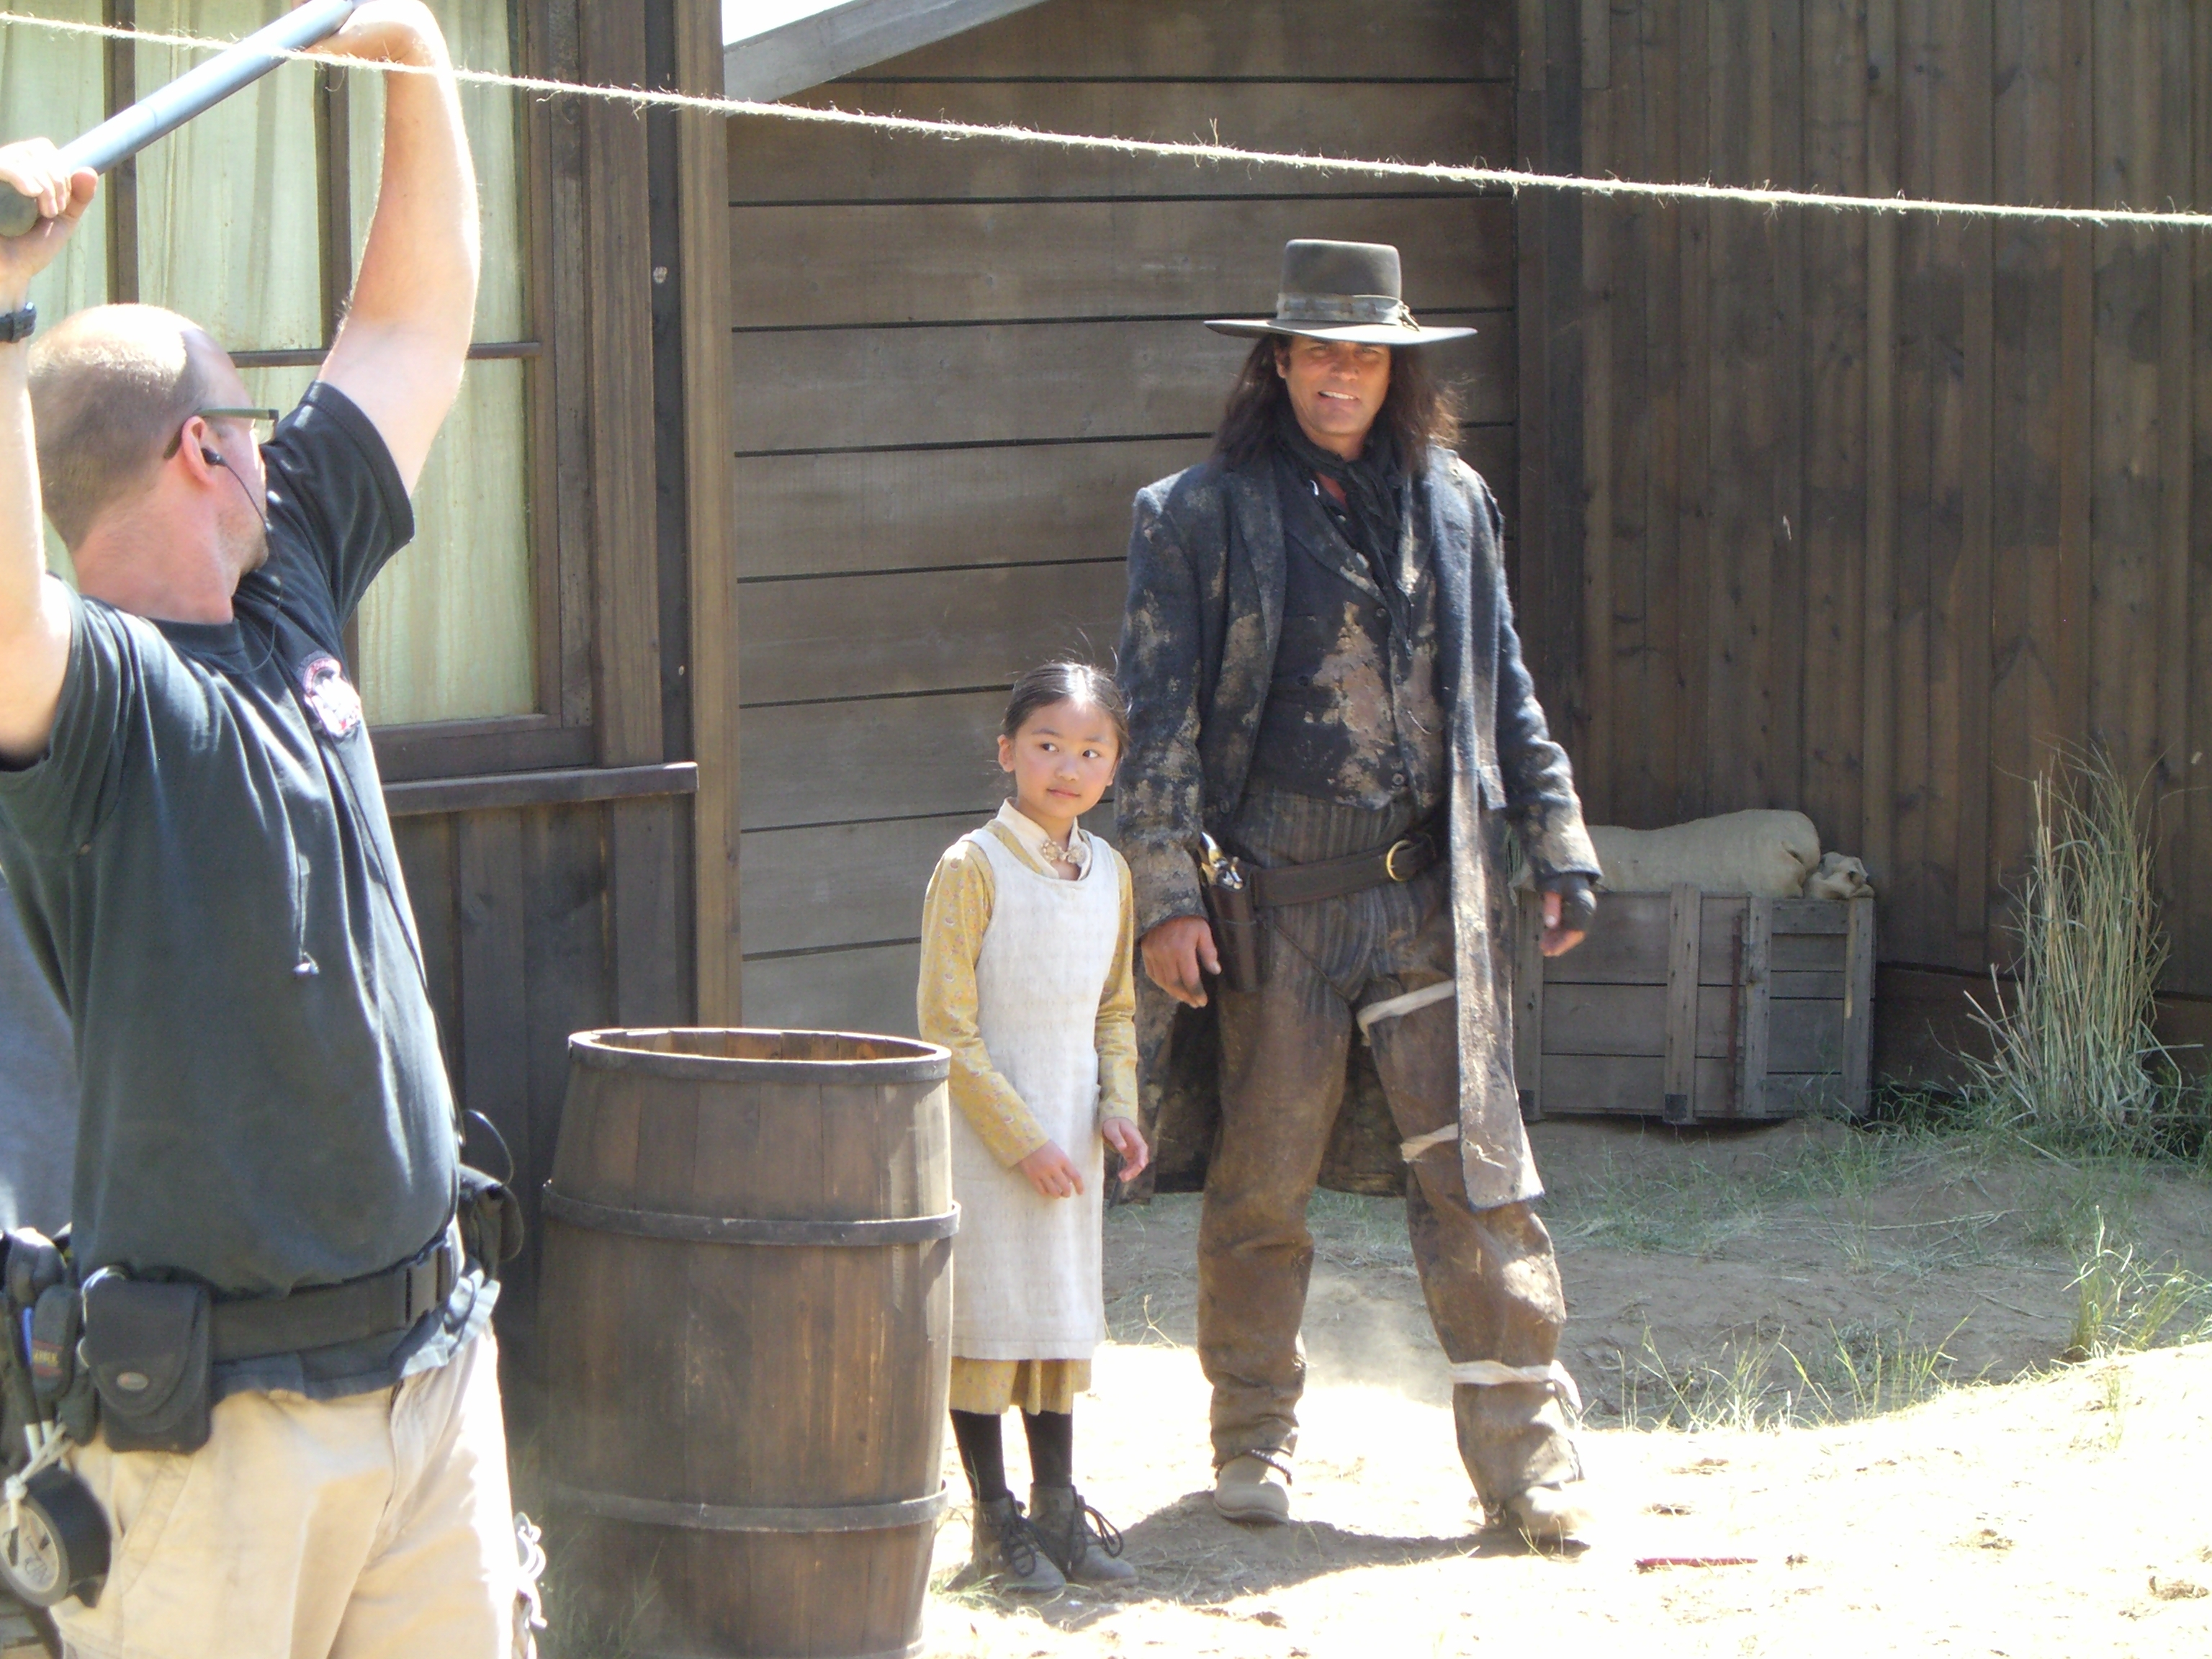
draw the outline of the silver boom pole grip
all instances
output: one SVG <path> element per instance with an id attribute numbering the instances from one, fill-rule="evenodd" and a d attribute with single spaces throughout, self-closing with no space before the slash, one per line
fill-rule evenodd
<path id="1" fill-rule="evenodd" d="M 358 0 L 313 0 L 228 48 L 64 146 L 59 154 L 70 171 L 86 168 L 102 173 L 288 61 L 285 54 L 313 46 L 339 28 L 356 9 Z M 0 237 L 18 237 L 33 230 L 40 221 L 35 203 L 8 185 L 0 185 Z"/>

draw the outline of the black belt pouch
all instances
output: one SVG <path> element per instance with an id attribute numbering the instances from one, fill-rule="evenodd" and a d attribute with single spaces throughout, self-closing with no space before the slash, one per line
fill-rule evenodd
<path id="1" fill-rule="evenodd" d="M 211 1394 L 210 1299 L 205 1287 L 192 1284 L 136 1280 L 103 1271 L 84 1286 L 84 1326 L 81 1346 L 99 1397 L 106 1442 L 113 1450 L 192 1453 L 206 1443 L 210 1433 Z"/>

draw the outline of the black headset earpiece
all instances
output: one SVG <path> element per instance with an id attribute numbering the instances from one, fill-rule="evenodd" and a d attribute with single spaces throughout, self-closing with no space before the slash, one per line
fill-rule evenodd
<path id="1" fill-rule="evenodd" d="M 227 459 L 217 452 L 210 447 L 201 447 L 200 453 L 204 462 L 212 466 L 227 468 L 228 465 Z"/>

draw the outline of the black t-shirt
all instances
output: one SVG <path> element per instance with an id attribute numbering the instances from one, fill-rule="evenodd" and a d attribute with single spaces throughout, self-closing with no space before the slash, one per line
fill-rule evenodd
<path id="1" fill-rule="evenodd" d="M 27 769 L 0 772 L 0 859 L 22 902 L 33 947 L 72 1017 L 82 1096 L 72 1218 L 81 1272 L 104 1267 L 197 1277 L 223 1295 L 268 1296 L 363 1276 L 410 1257 L 439 1234 L 451 1215 L 458 1179 L 455 1123 L 419 948 L 359 700 L 343 666 L 342 622 L 414 526 L 404 485 L 375 427 L 342 392 L 317 382 L 266 446 L 270 558 L 239 585 L 232 623 L 151 623 L 92 599 L 74 599 L 70 662 L 49 752 Z M 374 1389 L 444 1358 L 489 1315 L 489 1296 L 471 1276 L 448 1308 L 402 1338 L 228 1367 L 222 1387 L 286 1387 L 323 1396 Z"/>

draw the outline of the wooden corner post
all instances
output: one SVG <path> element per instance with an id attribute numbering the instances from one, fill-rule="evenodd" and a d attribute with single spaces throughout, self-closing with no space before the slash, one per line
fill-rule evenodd
<path id="1" fill-rule="evenodd" d="M 1663 1119 L 1670 1124 L 1685 1125 L 1696 1121 L 1697 1047 L 1704 897 L 1698 888 L 1679 883 L 1671 888 L 1665 1031 Z"/>
<path id="2" fill-rule="evenodd" d="M 1744 925 L 1739 1003 L 1739 1053 L 1738 1115 L 1749 1119 L 1771 1115 L 1767 1086 L 1771 1026 L 1771 950 L 1776 900 L 1755 896 L 1750 899 Z"/>
<path id="3" fill-rule="evenodd" d="M 690 602 L 693 749 L 700 770 L 695 821 L 697 1017 L 702 1025 L 737 1025 L 743 1020 L 739 900 L 738 624 L 733 533 L 732 283 L 727 146 L 725 118 L 700 111 L 680 115 L 678 152 Z M 678 0 L 678 70 L 682 89 L 718 94 L 723 87 L 720 9 L 715 0 Z"/>

